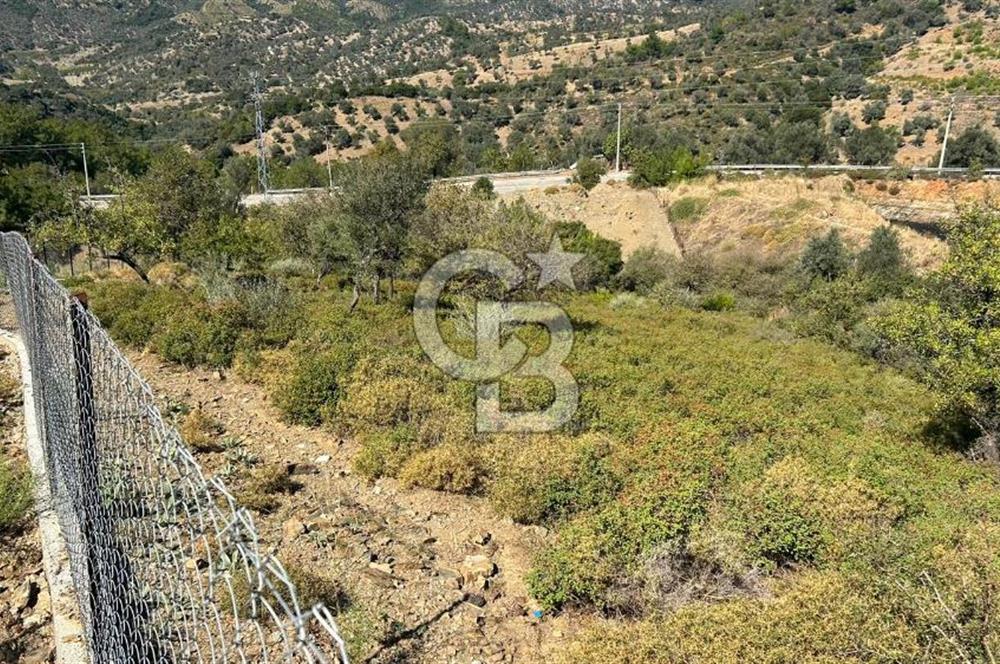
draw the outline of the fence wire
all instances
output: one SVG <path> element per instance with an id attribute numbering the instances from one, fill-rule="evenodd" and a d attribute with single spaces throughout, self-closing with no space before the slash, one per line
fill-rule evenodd
<path id="1" fill-rule="evenodd" d="M 23 236 L 4 232 L 0 236 L 0 267 L 14 304 L 19 331 L 27 349 L 33 379 L 36 415 L 43 443 L 52 501 L 66 543 L 84 633 L 93 662 L 340 662 L 347 663 L 347 653 L 331 612 L 324 606 L 301 607 L 294 583 L 278 561 L 261 553 L 254 521 L 218 479 L 208 479 L 173 427 L 161 418 L 152 392 L 82 303 L 70 294 L 35 260 Z"/>

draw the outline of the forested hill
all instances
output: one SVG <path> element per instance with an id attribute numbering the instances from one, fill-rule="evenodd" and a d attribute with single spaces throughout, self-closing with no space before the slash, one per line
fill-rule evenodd
<path id="1" fill-rule="evenodd" d="M 667 12 L 668 2 L 630 2 L 626 0 L 506 0 L 499 2 L 481 0 L 162 0 L 12 0 L 0 4 L 0 74 L 10 80 L 43 80 L 52 85 L 68 85 L 106 104 L 201 101 L 237 89 L 244 94 L 248 69 L 261 69 L 282 85 L 321 87 L 415 71 L 444 64 L 455 53 L 473 50 L 484 57 L 499 53 L 499 41 L 517 46 L 528 29 L 541 31 L 557 41 L 565 30 L 621 30 Z M 466 26 L 474 26 L 486 36 L 481 40 L 469 40 Z"/>

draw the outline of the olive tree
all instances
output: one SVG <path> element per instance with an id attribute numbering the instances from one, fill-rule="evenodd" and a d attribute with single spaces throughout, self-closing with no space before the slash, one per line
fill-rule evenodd
<path id="1" fill-rule="evenodd" d="M 889 342 L 917 361 L 933 384 L 979 428 L 981 435 L 975 448 L 976 455 L 1000 464 L 1000 208 L 972 207 L 965 210 L 949 228 L 950 256 L 942 267 L 916 295 L 914 299 L 901 304 L 889 315 L 878 322 Z"/>

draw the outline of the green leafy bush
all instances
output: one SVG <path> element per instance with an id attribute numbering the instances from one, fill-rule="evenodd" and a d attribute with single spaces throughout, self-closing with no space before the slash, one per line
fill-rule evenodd
<path id="1" fill-rule="evenodd" d="M 736 308 L 736 298 L 732 293 L 726 292 L 717 292 L 702 300 L 701 308 L 707 311 L 720 312 L 731 311 Z"/>
<path id="2" fill-rule="evenodd" d="M 703 198 L 693 197 L 685 197 L 678 200 L 671 205 L 669 209 L 669 215 L 672 223 L 682 224 L 695 222 L 704 212 L 707 208 L 708 204 L 707 200 Z"/>
<path id="3" fill-rule="evenodd" d="M 577 167 L 573 177 L 574 182 L 582 186 L 585 190 L 589 191 L 598 185 L 603 177 L 606 173 L 606 169 L 604 165 L 598 161 L 592 158 L 584 157 L 577 162 Z"/>
<path id="4" fill-rule="evenodd" d="M 577 287 L 585 289 L 596 287 L 607 287 L 622 268 L 623 264 L 620 244 L 597 235 L 580 222 L 562 222 L 555 225 L 555 232 L 559 235 L 565 251 L 585 255 L 584 260 L 574 269 L 574 277 L 578 280 Z"/>
<path id="5" fill-rule="evenodd" d="M 801 262 L 804 271 L 812 278 L 817 278 L 832 281 L 846 273 L 851 266 L 851 255 L 843 242 L 837 229 L 832 229 L 826 236 L 811 239 L 802 255 Z"/>
<path id="6" fill-rule="evenodd" d="M 675 257 L 656 247 L 649 246 L 639 248 L 629 257 L 615 281 L 616 287 L 642 294 L 649 294 L 657 284 L 670 278 L 676 270 L 678 261 Z"/>
<path id="7" fill-rule="evenodd" d="M 288 376 L 273 389 L 272 400 L 289 422 L 316 426 L 331 417 L 342 394 L 341 383 L 350 372 L 357 359 L 357 353 L 348 346 L 330 350 L 320 350 L 303 347 L 295 350 L 295 359 Z"/>

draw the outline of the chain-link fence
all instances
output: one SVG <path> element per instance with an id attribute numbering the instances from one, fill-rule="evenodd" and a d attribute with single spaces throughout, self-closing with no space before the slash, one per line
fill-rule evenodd
<path id="1" fill-rule="evenodd" d="M 301 608 L 293 582 L 277 560 L 261 554 L 253 521 L 218 479 L 208 479 L 175 430 L 162 419 L 150 389 L 79 300 L 68 293 L 33 257 L 23 236 L 5 232 L 0 235 L 0 266 L 15 308 L 18 330 L 28 351 L 34 389 L 36 414 L 53 504 L 67 549 L 85 637 L 94 663 L 319 661 L 347 663 L 347 654 L 330 611 L 322 605 Z"/>

